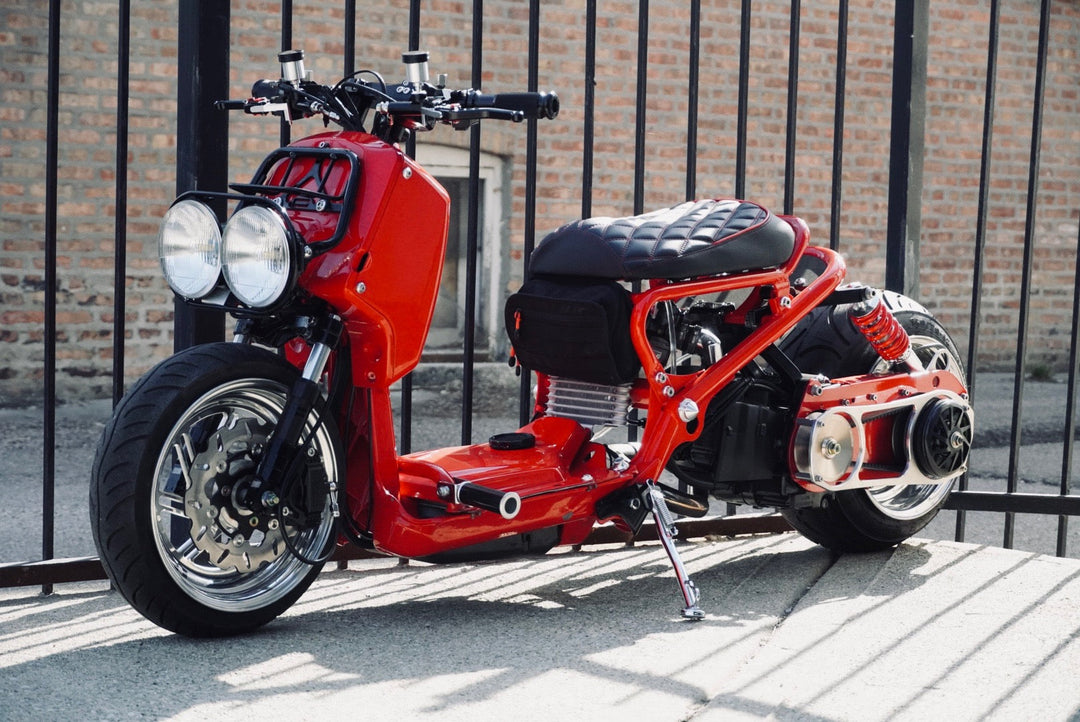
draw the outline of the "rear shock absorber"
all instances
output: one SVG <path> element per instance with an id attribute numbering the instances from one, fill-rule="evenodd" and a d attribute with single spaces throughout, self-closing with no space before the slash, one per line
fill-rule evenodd
<path id="1" fill-rule="evenodd" d="M 848 314 L 852 322 L 868 341 L 881 358 L 890 363 L 903 362 L 914 372 L 923 371 L 924 367 L 913 350 L 907 333 L 885 303 L 880 291 L 875 291 L 871 297 L 854 305 Z"/>

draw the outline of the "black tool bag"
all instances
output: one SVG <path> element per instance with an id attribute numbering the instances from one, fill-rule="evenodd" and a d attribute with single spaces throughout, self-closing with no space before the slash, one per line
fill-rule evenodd
<path id="1" fill-rule="evenodd" d="M 630 337 L 630 319 L 632 304 L 629 292 L 616 282 L 552 276 L 532 278 L 507 300 L 505 311 L 506 329 L 517 357 L 528 368 L 550 375 L 605 385 L 618 385 L 632 382 L 641 367 Z"/>

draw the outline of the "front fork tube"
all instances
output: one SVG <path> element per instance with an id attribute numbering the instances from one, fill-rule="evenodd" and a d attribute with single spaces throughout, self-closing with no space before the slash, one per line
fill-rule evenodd
<path id="1" fill-rule="evenodd" d="M 304 369 L 291 388 L 279 421 L 267 444 L 265 452 L 259 462 L 254 479 L 241 496 L 242 503 L 250 508 L 272 509 L 282 502 L 281 494 L 287 481 L 286 474 L 298 454 L 303 429 L 321 392 L 319 383 L 334 348 L 340 336 L 341 322 L 337 316 L 331 316 L 312 344 Z M 334 516 L 338 516 L 337 507 L 334 503 Z M 337 489 L 331 489 L 333 498 Z"/>
<path id="2" fill-rule="evenodd" d="M 667 506 L 661 491 L 655 483 L 650 481 L 645 484 L 642 496 L 653 517 L 659 538 L 672 564 L 686 605 L 682 612 L 684 618 L 695 621 L 705 619 L 705 612 L 697 606 L 701 595 L 695 584 L 689 577 L 679 555 L 674 539 L 678 532 L 673 516 Z"/>

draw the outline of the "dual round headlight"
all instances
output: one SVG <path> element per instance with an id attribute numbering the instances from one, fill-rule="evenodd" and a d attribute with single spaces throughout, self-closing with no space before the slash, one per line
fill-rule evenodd
<path id="1" fill-rule="evenodd" d="M 222 237 L 216 216 L 206 205 L 192 200 L 186 200 L 174 204 L 165 214 L 158 235 L 158 249 L 162 270 L 170 286 L 177 295 L 190 299 L 202 298 L 215 288 L 221 275 Z"/>
<path id="2" fill-rule="evenodd" d="M 236 212 L 221 231 L 214 213 L 205 204 L 187 198 L 176 203 L 166 212 L 158 236 L 159 257 L 164 275 L 173 291 L 186 299 L 200 299 L 210 294 L 219 284 L 222 274 L 230 290 L 240 302 L 250 307 L 263 308 L 275 303 L 289 287 L 293 272 L 288 230 L 279 214 L 265 206 L 249 205 Z"/>

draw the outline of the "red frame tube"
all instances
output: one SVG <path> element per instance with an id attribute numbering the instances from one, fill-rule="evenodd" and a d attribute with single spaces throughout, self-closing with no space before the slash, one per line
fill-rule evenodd
<path id="1" fill-rule="evenodd" d="M 846 269 L 841 256 L 827 249 L 809 247 L 807 225 L 797 218 L 783 217 L 796 230 L 796 244 L 791 259 L 781 268 L 701 280 L 658 284 L 635 296 L 630 333 L 645 372 L 647 388 L 637 390 L 634 397 L 648 406 L 648 417 L 641 448 L 628 469 L 620 473 L 609 469 L 603 446 L 588 441 L 588 431 L 569 419 L 542 417 L 520 430 L 537 437 L 534 449 L 495 452 L 486 444 L 435 450 L 397 458 L 393 444 L 394 433 L 387 391 L 372 389 L 369 437 L 351 440 L 350 449 L 358 452 L 361 469 L 350 468 L 349 487 L 371 484 L 373 508 L 353 511 L 358 523 L 368 522 L 377 547 L 394 555 L 415 557 L 553 526 L 562 526 L 561 544 L 578 543 L 596 523 L 595 502 L 621 487 L 657 477 L 675 447 L 699 436 L 701 424 L 681 421 L 677 410 L 683 399 L 695 402 L 703 413 L 710 399 L 743 367 L 786 333 L 840 284 Z M 753 298 L 769 307 L 756 329 L 716 364 L 692 375 L 667 376 L 655 359 L 644 330 L 649 311 L 656 303 L 698 295 L 753 287 Z M 512 521 L 438 498 L 438 486 L 462 479 L 503 491 L 514 491 L 522 497 L 521 511 Z M 788 279 L 804 255 L 823 261 L 825 268 L 806 288 L 793 293 Z M 424 506 L 430 511 L 436 504 L 444 510 L 424 519 Z M 371 444 L 371 458 L 357 449 L 366 441 Z M 369 468 L 376 473 L 372 481 L 362 470 Z"/>
<path id="2" fill-rule="evenodd" d="M 846 268 L 842 256 L 828 249 L 808 246 L 809 232 L 801 218 L 783 216 L 796 232 L 795 252 L 785 265 L 775 271 L 740 275 L 654 287 L 636 297 L 631 322 L 632 339 L 642 362 L 649 391 L 648 413 L 649 417 L 638 454 L 634 458 L 629 472 L 637 480 L 656 479 L 663 465 L 677 446 L 697 438 L 701 431 L 701 424 L 683 422 L 678 413 L 679 406 L 685 399 L 695 403 L 703 415 L 711 398 L 732 379 L 737 372 L 779 339 L 831 293 L 843 280 Z M 696 295 L 756 287 L 761 300 L 761 289 L 772 288 L 767 301 L 770 312 L 748 336 L 715 364 L 693 375 L 671 376 L 665 373 L 653 354 L 646 335 L 645 326 L 649 311 L 656 303 Z M 803 256 L 815 257 L 825 263 L 825 269 L 809 286 L 793 295 L 788 279 Z"/>
<path id="3" fill-rule="evenodd" d="M 779 268 L 683 282 L 654 281 L 651 289 L 635 295 L 629 333 L 646 375 L 632 393 L 634 405 L 647 408 L 647 422 L 641 448 L 625 472 L 609 470 L 605 448 L 588 440 L 589 431 L 569 419 L 542 417 L 520 430 L 536 436 L 535 448 L 497 452 L 485 444 L 438 450 L 398 457 L 389 386 L 418 364 L 433 310 L 445 246 L 448 198 L 436 181 L 398 149 L 363 133 L 340 132 L 315 135 L 296 144 L 345 149 L 357 157 L 363 170 L 346 236 L 333 248 L 313 259 L 299 280 L 301 286 L 330 305 L 343 319 L 345 334 L 337 357 L 348 358 L 354 390 L 341 418 L 346 437 L 347 505 L 356 526 L 372 535 L 377 548 L 399 556 L 416 557 L 549 527 L 562 527 L 561 543 L 579 542 L 594 525 L 596 501 L 625 485 L 657 478 L 674 448 L 699 436 L 701 423 L 679 419 L 679 403 L 692 400 L 703 414 L 710 400 L 742 368 L 788 331 L 841 283 L 846 267 L 838 254 L 823 248 L 810 248 L 807 224 L 795 217 L 781 217 L 795 230 L 795 245 L 789 260 Z M 715 364 L 693 375 L 666 376 L 654 356 L 644 330 L 649 311 L 658 302 L 739 289 L 752 289 L 750 298 L 732 316 L 737 323 L 762 309 L 761 317 L 747 337 Z M 439 498 L 439 487 L 463 479 L 498 491 L 519 493 L 522 510 L 512 520 Z M 822 261 L 825 270 L 805 288 L 792 290 L 788 279 L 804 256 Z M 298 214 L 308 234 L 325 238 L 336 219 Z M 332 168 L 327 190 L 338 193 L 345 177 Z M 300 163 L 290 167 L 302 174 L 311 169 Z"/>

